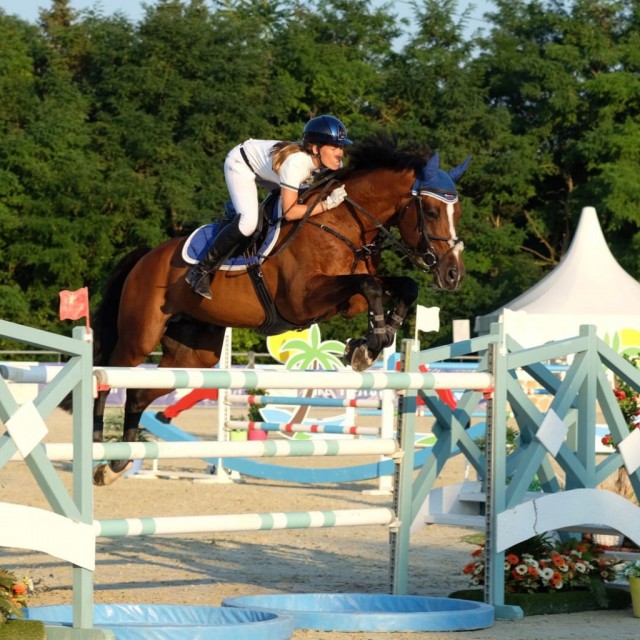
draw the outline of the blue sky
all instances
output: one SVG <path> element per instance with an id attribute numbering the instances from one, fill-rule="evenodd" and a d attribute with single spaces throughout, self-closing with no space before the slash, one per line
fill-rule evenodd
<path id="1" fill-rule="evenodd" d="M 119 11 L 123 13 L 132 20 L 136 20 L 142 17 L 143 13 L 140 2 L 136 0 L 72 0 L 71 5 L 78 10 L 90 8 L 99 8 L 104 14 L 109 15 Z M 51 3 L 47 0 L 0 0 L 0 8 L 9 14 L 15 14 L 30 22 L 36 22 L 40 8 L 49 7 Z M 481 18 L 485 12 L 492 9 L 492 3 L 488 0 L 459 0 L 458 4 L 460 12 L 470 5 L 475 5 L 468 27 L 470 33 L 481 27 L 487 28 L 489 25 Z M 400 17 L 411 17 L 411 6 L 408 0 L 395 1 L 395 10 Z M 374 0 L 374 4 L 383 4 L 384 0 Z M 153 0 L 147 0 L 146 4 L 153 4 Z"/>

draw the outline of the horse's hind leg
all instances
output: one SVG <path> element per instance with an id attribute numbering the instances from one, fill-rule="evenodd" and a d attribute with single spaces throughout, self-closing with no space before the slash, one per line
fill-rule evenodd
<path id="1" fill-rule="evenodd" d="M 163 355 L 158 366 L 168 368 L 172 367 L 189 368 L 211 368 L 218 362 L 224 338 L 225 328 L 201 323 L 189 318 L 170 323 L 161 341 Z M 148 406 L 157 398 L 169 393 L 174 389 L 128 389 L 125 403 L 123 433 L 123 442 L 135 442 L 138 436 L 140 418 Z M 103 484 L 110 484 L 125 471 L 130 460 L 113 460 L 108 465 L 110 472 L 106 469 L 102 469 L 102 475 L 96 483 Z M 96 473 L 93 480 L 96 481 Z"/>
<path id="2" fill-rule="evenodd" d="M 170 324 L 161 342 L 163 354 L 158 366 L 166 368 L 176 367 L 185 368 L 212 368 L 219 360 L 225 332 L 225 328 L 201 323 L 189 318 Z M 157 398 L 170 393 L 173 389 L 128 389 L 126 398 L 123 434 L 123 441 L 130 442 L 137 440 L 138 427 L 142 414 L 151 403 Z"/>

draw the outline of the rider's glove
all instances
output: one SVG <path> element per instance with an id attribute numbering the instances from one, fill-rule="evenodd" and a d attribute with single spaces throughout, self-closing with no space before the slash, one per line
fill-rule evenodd
<path id="1" fill-rule="evenodd" d="M 340 205 L 344 201 L 347 196 L 346 190 L 344 185 L 337 188 L 328 196 L 324 202 L 324 210 L 326 211 L 334 208 Z"/>

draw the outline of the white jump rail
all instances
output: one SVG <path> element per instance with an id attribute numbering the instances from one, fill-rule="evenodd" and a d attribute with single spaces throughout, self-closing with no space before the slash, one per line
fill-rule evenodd
<path id="1" fill-rule="evenodd" d="M 372 439 L 368 440 L 274 440 L 238 442 L 230 441 L 166 442 L 113 442 L 92 444 L 92 460 L 172 459 L 209 458 L 268 457 L 296 457 L 371 455 L 394 455 L 398 449 L 395 439 Z M 68 461 L 74 459 L 74 448 L 72 443 L 50 443 L 38 445 L 44 449 L 46 457 L 51 461 Z M 22 460 L 21 454 L 17 453 L 10 459 Z"/>
<path id="2" fill-rule="evenodd" d="M 263 370 L 164 369 L 153 369 L 102 367 L 96 367 L 93 371 L 98 384 L 116 388 L 139 388 L 162 389 L 187 388 L 254 388 L 289 389 L 328 388 L 337 387 L 347 389 L 393 389 L 397 390 L 416 389 L 445 389 L 460 388 L 481 390 L 493 387 L 493 375 L 482 372 L 443 373 L 362 372 L 342 371 L 331 372 L 317 371 L 310 372 Z"/>

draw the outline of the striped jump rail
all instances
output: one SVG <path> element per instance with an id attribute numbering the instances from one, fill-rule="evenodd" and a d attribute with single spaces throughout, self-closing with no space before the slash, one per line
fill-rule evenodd
<path id="1" fill-rule="evenodd" d="M 0 365 L 0 377 L 11 382 L 20 383 L 30 383 L 45 384 L 50 382 L 63 370 L 63 365 L 3 365 Z"/>
<path id="2" fill-rule="evenodd" d="M 245 389 L 249 388 L 294 389 L 330 388 L 379 390 L 386 389 L 404 390 L 433 389 L 463 389 L 479 390 L 493 387 L 493 376 L 485 372 L 415 372 L 409 373 L 386 371 L 355 372 L 351 371 L 309 371 L 247 370 L 143 368 L 133 367 L 94 367 L 93 372 L 98 384 L 114 388 L 184 389 L 203 388 Z M 26 367 L 0 365 L 0 376 L 14 382 L 46 383 L 52 380 L 64 367 L 47 365 L 34 365 Z"/>
<path id="3" fill-rule="evenodd" d="M 226 430 L 255 431 L 280 432 L 283 433 L 320 433 L 354 435 L 380 435 L 380 427 L 370 426 L 352 426 L 336 424 L 322 424 L 280 423 L 231 420 L 229 420 L 226 425 Z"/>
<path id="4" fill-rule="evenodd" d="M 113 442 L 92 444 L 92 460 L 178 459 L 201 458 L 242 458 L 287 457 L 344 456 L 359 455 L 382 455 L 391 456 L 397 452 L 397 442 L 393 439 L 357 440 L 274 440 L 239 442 L 212 441 L 184 442 Z M 73 444 L 69 443 L 49 443 L 38 445 L 44 449 L 46 457 L 52 461 L 68 461 L 74 458 Z M 17 452 L 11 460 L 22 460 L 22 456 Z"/>
<path id="5" fill-rule="evenodd" d="M 115 519 L 94 521 L 93 526 L 97 537 L 110 537 L 173 534 L 252 531 L 295 529 L 329 528 L 349 526 L 380 525 L 392 525 L 395 520 L 394 511 L 388 508 L 371 508 L 319 511 L 285 512 L 195 516 L 183 516 Z"/>
<path id="6" fill-rule="evenodd" d="M 292 371 L 262 370 L 172 369 L 167 368 L 145 369 L 133 367 L 98 367 L 93 370 L 98 384 L 116 388 L 180 389 L 193 388 L 243 389 L 252 388 L 287 389 L 337 388 L 348 389 L 384 389 L 407 390 L 430 389 L 485 389 L 493 386 L 493 375 L 483 372 L 446 373 L 394 372 L 375 371 L 367 372 L 339 371 Z"/>
<path id="7" fill-rule="evenodd" d="M 255 395 L 240 394 L 227 396 L 226 403 L 231 405 L 242 404 L 252 405 L 263 404 L 321 407 L 371 408 L 378 409 L 382 406 L 380 400 L 373 398 L 355 398 L 349 399 L 333 398 L 285 396 Z"/>

